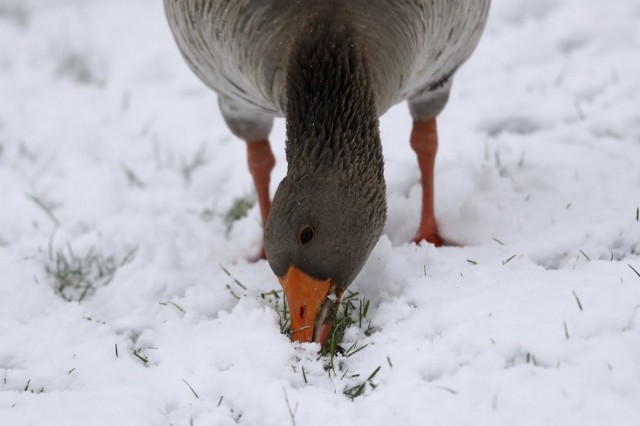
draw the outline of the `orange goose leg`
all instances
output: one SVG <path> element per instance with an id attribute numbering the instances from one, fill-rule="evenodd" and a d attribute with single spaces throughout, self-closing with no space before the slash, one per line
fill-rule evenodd
<path id="1" fill-rule="evenodd" d="M 248 166 L 253 178 L 258 198 L 263 226 L 265 225 L 269 214 L 271 203 L 269 189 L 271 172 L 275 164 L 275 158 L 271 150 L 270 145 L 268 140 L 258 140 L 254 141 L 247 141 Z M 259 258 L 266 259 L 264 244 L 263 244 Z"/>
<path id="2" fill-rule="evenodd" d="M 412 241 L 418 244 L 425 240 L 437 246 L 441 246 L 444 242 L 439 235 L 434 213 L 434 167 L 438 144 L 437 128 L 435 117 L 426 121 L 422 121 L 414 120 L 413 125 L 410 142 L 413 149 L 416 153 L 421 173 L 421 180 L 423 192 L 422 209 L 421 219 L 419 228 L 415 236 Z"/>

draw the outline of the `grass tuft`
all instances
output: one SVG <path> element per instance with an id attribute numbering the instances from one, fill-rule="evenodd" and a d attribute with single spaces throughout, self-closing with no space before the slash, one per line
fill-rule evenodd
<path id="1" fill-rule="evenodd" d="M 378 386 L 373 382 L 373 379 L 381 369 L 381 366 L 378 366 L 368 377 L 366 380 L 359 384 L 351 387 L 346 388 L 342 393 L 352 400 L 364 394 L 366 390 L 367 385 L 373 389 L 374 389 Z"/>
<path id="2" fill-rule="evenodd" d="M 66 77 L 79 84 L 86 85 L 92 85 L 100 87 L 105 85 L 106 79 L 101 74 L 100 69 L 89 53 L 77 51 L 69 51 L 63 53 L 59 59 L 55 72 L 60 77 Z"/>
<path id="3" fill-rule="evenodd" d="M 54 281 L 54 289 L 64 300 L 80 302 L 95 292 L 97 288 L 105 286 L 111 282 L 118 268 L 130 262 L 134 257 L 136 249 L 129 252 L 121 262 L 117 262 L 114 256 L 106 256 L 96 251 L 92 248 L 84 255 L 79 255 L 74 252 L 70 244 L 65 249 L 60 249 L 49 255 L 49 262 L 45 267 L 45 271 Z"/>
<path id="4" fill-rule="evenodd" d="M 317 360 L 324 362 L 324 368 L 329 377 L 333 376 L 342 380 L 359 378 L 360 374 L 348 374 L 349 370 L 344 365 L 346 359 L 353 356 L 368 347 L 368 344 L 359 344 L 358 339 L 345 349 L 344 339 L 346 330 L 352 327 L 359 327 L 367 337 L 372 331 L 371 321 L 368 317 L 370 310 L 370 301 L 365 298 L 359 297 L 359 293 L 347 290 L 334 313 L 334 325 L 326 342 L 319 354 Z M 261 298 L 276 311 L 279 317 L 280 332 L 290 338 L 291 334 L 290 317 L 286 297 L 283 290 L 273 290 L 261 294 Z M 372 381 L 382 367 L 378 367 L 362 382 L 344 389 L 343 394 L 352 400 L 364 394 L 368 388 L 375 389 L 376 384 Z M 304 382 L 308 384 L 307 370 L 301 365 L 301 372 Z M 388 364 L 392 366 L 391 359 L 387 357 Z M 293 372 L 297 371 L 295 365 L 292 365 Z"/>
<path id="5" fill-rule="evenodd" d="M 283 290 L 274 290 L 265 293 L 261 293 L 261 297 L 279 316 L 280 333 L 290 338 L 291 336 L 291 327 L 289 310 L 285 295 Z"/>
<path id="6" fill-rule="evenodd" d="M 199 168 L 205 166 L 207 162 L 206 153 L 206 146 L 202 145 L 196 152 L 191 159 L 187 161 L 183 160 L 180 167 L 181 174 L 187 184 L 190 183 L 194 172 Z"/>
<path id="7" fill-rule="evenodd" d="M 133 355 L 141 361 L 142 361 L 145 366 L 149 363 L 149 359 L 143 354 L 139 351 L 141 351 L 141 349 L 135 349 L 132 353 Z"/>
<path id="8" fill-rule="evenodd" d="M 33 394 L 37 394 L 44 393 L 45 391 L 44 387 L 41 387 L 38 389 L 31 388 L 31 379 L 28 379 L 28 380 L 24 388 L 23 387 L 23 392 L 29 392 Z M 6 377 L 5 379 L 5 385 L 6 383 Z"/>
<path id="9" fill-rule="evenodd" d="M 343 355 L 348 358 L 366 347 L 367 345 L 357 347 L 358 340 L 355 342 L 345 351 L 342 346 L 345 332 L 349 327 L 355 325 L 364 330 L 365 335 L 369 335 L 371 331 L 371 320 L 365 322 L 368 315 L 370 303 L 367 299 L 358 297 L 360 293 L 348 291 L 339 304 L 335 313 L 335 322 L 327 341 L 321 351 L 321 356 L 327 356 L 327 361 L 324 368 L 330 373 L 335 371 L 335 361 L 337 355 Z M 363 321 L 365 325 L 363 328 Z"/>
<path id="10" fill-rule="evenodd" d="M 335 373 L 335 363 L 336 357 L 341 355 L 346 358 L 354 355 L 368 346 L 367 344 L 358 346 L 358 340 L 344 350 L 343 343 L 345 331 L 352 326 L 356 326 L 362 329 L 366 335 L 370 335 L 372 328 L 368 315 L 370 310 L 370 303 L 368 299 L 358 297 L 359 293 L 347 290 L 346 294 L 338 305 L 335 314 L 334 326 L 328 338 L 320 353 L 320 357 L 326 357 L 325 370 Z M 280 332 L 290 338 L 291 332 L 290 316 L 287 301 L 283 290 L 273 290 L 261 294 L 261 298 L 279 315 Z"/>
<path id="11" fill-rule="evenodd" d="M 249 210 L 254 206 L 256 202 L 256 198 L 255 194 L 251 193 L 243 197 L 239 197 L 235 199 L 231 207 L 225 214 L 223 217 L 223 219 L 226 229 L 227 235 L 231 230 L 234 223 L 242 218 L 247 216 Z"/>

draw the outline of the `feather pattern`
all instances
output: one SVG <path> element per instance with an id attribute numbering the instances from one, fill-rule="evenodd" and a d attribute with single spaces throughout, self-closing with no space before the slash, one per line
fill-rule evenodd
<path id="1" fill-rule="evenodd" d="M 308 29 L 293 48 L 287 75 L 287 160 L 290 172 L 310 169 L 320 172 L 323 168 L 350 180 L 371 175 L 378 180 L 383 180 L 383 169 L 382 152 L 378 129 L 378 117 L 375 99 L 364 58 L 358 49 L 358 43 L 348 26 L 326 20 L 310 23 Z"/>
<path id="2" fill-rule="evenodd" d="M 308 29 L 308 19 L 300 19 L 318 14 L 339 23 L 349 24 L 360 44 L 360 48 L 368 63 L 375 64 L 370 75 L 378 114 L 382 114 L 395 103 L 417 96 L 450 77 L 472 52 L 480 37 L 488 12 L 489 0 L 194 0 L 164 0 L 167 17 L 180 49 L 188 64 L 203 82 L 220 94 L 242 101 L 250 108 L 276 116 L 285 116 L 287 94 L 287 68 L 291 50 Z"/>

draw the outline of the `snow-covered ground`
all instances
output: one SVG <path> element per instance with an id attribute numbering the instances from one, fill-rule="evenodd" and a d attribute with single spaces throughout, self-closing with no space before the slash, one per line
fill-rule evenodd
<path id="1" fill-rule="evenodd" d="M 405 105 L 396 106 L 381 119 L 388 185 L 389 217 L 386 232 L 352 288 L 370 301 L 371 334 L 355 326 L 347 331 L 344 346 L 365 347 L 351 356 L 339 358 L 334 373 L 326 372 L 316 344 L 292 344 L 280 331 L 277 312 L 261 294 L 280 288 L 267 263 L 249 261 L 259 250 L 261 231 L 257 206 L 233 223 L 224 216 L 253 190 L 242 143 L 231 136 L 218 113 L 216 98 L 187 70 L 168 31 L 160 0 L 0 0 L 0 425 L 8 425 L 460 425 L 640 425 L 640 274 L 640 177 L 640 3 L 632 0 L 495 0 L 485 35 L 473 58 L 458 73 L 449 105 L 439 120 L 441 143 L 436 172 L 437 214 L 444 238 L 457 244 L 439 248 L 406 244 L 417 226 L 420 202 L 419 172 L 409 144 L 410 119 Z M 271 136 L 278 159 L 274 182 L 284 176 L 284 124 L 279 121 Z M 77 303 L 78 292 L 55 292 L 60 282 L 76 282 L 84 276 L 97 288 Z M 363 394 L 352 400 L 342 393 L 363 383 Z"/>

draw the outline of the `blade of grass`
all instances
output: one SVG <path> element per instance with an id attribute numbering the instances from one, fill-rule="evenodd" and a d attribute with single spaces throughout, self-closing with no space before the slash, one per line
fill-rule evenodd
<path id="1" fill-rule="evenodd" d="M 368 346 L 370 344 L 366 344 L 362 346 L 350 353 L 348 353 L 347 352 L 346 357 L 352 357 L 350 356 L 354 355 L 362 350 Z"/>
<path id="2" fill-rule="evenodd" d="M 285 402 L 291 419 L 292 426 L 296 426 L 295 417 L 298 408 L 298 404 L 296 403 L 294 407 L 292 408 L 287 395 L 286 389 L 283 386 L 283 390 Z"/>
<path id="3" fill-rule="evenodd" d="M 590 261 L 590 259 L 588 255 L 582 250 L 579 250 L 581 254 L 585 257 L 587 261 Z"/>
<path id="4" fill-rule="evenodd" d="M 458 392 L 452 388 L 440 385 L 438 386 L 434 386 L 435 389 L 439 389 L 447 392 L 453 395 L 457 395 Z"/>
<path id="5" fill-rule="evenodd" d="M 184 379 L 182 379 L 184 383 L 188 386 L 191 391 L 195 396 L 198 400 L 199 398 L 199 396 L 190 384 Z"/>
<path id="6" fill-rule="evenodd" d="M 376 385 L 372 382 L 373 378 L 377 375 L 381 368 L 379 365 L 368 377 L 366 380 L 359 384 L 349 388 L 346 388 L 342 393 L 352 400 L 364 394 L 367 383 L 372 389 L 376 389 Z M 353 375 L 352 377 L 357 377 L 357 375 Z"/>
<path id="7" fill-rule="evenodd" d="M 41 200 L 37 197 L 33 195 L 29 194 L 25 194 L 29 199 L 42 209 L 44 213 L 48 216 L 53 223 L 55 227 L 56 227 L 60 226 L 60 222 L 53 212 L 51 208 L 48 206 Z"/>
<path id="8" fill-rule="evenodd" d="M 220 263 L 220 268 L 233 280 L 235 284 L 242 288 L 243 290 L 247 290 L 247 287 L 243 284 L 234 276 L 224 267 Z"/>
<path id="9" fill-rule="evenodd" d="M 186 314 L 186 310 L 174 302 L 170 301 L 166 301 L 168 302 L 158 302 L 160 305 L 165 306 L 169 306 L 169 305 L 174 307 L 183 314 Z"/>
<path id="10" fill-rule="evenodd" d="M 572 293 L 578 305 L 580 311 L 583 311 L 583 308 L 579 298 L 574 290 L 572 290 Z"/>
<path id="11" fill-rule="evenodd" d="M 628 265 L 632 270 L 632 271 L 636 273 L 636 276 L 637 274 L 639 278 L 640 277 L 640 273 L 632 266 L 629 263 Z"/>
<path id="12" fill-rule="evenodd" d="M 147 358 L 139 353 L 137 350 L 134 350 L 133 353 L 133 355 L 143 362 L 145 365 L 149 362 Z"/>
<path id="13" fill-rule="evenodd" d="M 381 368 L 381 366 L 378 366 L 370 375 L 367 379 L 367 381 L 370 381 L 377 375 Z"/>

